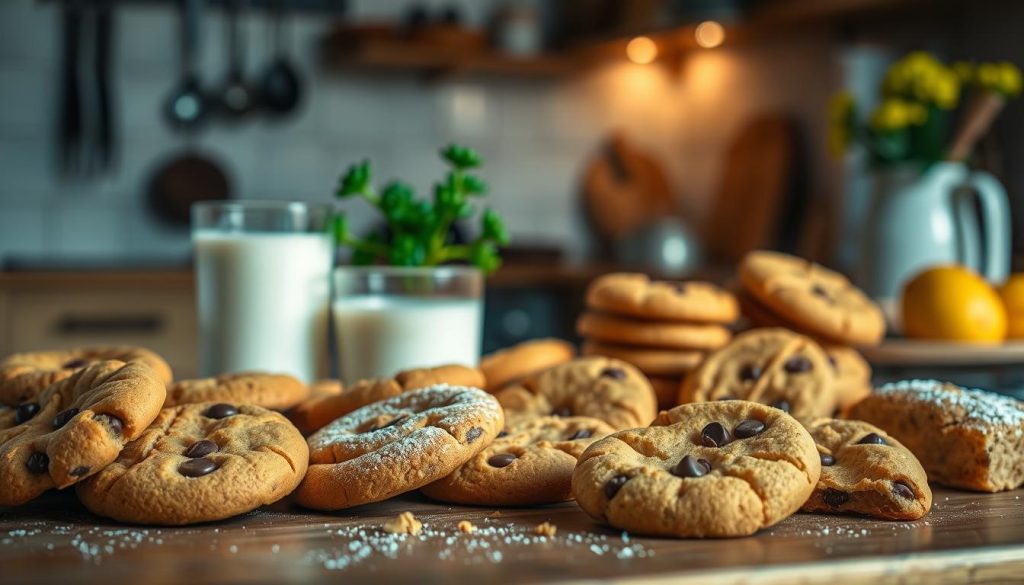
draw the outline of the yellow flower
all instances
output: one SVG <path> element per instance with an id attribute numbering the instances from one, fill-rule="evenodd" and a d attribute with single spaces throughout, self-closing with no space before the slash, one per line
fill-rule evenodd
<path id="1" fill-rule="evenodd" d="M 977 70 L 977 82 L 983 87 L 990 89 L 994 89 L 998 84 L 1000 75 L 998 66 L 993 63 L 982 63 Z"/>
<path id="2" fill-rule="evenodd" d="M 905 102 L 899 99 L 891 98 L 883 101 L 875 110 L 871 115 L 870 124 L 873 129 L 880 132 L 884 132 L 900 130 L 905 128 L 910 124 L 911 116 L 910 110 Z"/>
<path id="3" fill-rule="evenodd" d="M 852 132 L 854 101 L 852 94 L 848 92 L 839 92 L 830 99 L 828 105 L 829 128 L 828 143 L 830 153 L 837 158 L 842 156 L 852 139 Z"/>
<path id="4" fill-rule="evenodd" d="M 998 64 L 999 70 L 999 82 L 998 87 L 1001 93 L 1008 97 L 1015 97 L 1021 93 L 1022 87 L 1022 78 L 1020 69 L 1012 63 L 1007 61 L 1004 61 Z"/>
<path id="5" fill-rule="evenodd" d="M 955 108 L 959 100 L 960 86 L 959 78 L 950 69 L 941 74 L 934 80 L 932 90 L 932 99 L 940 108 L 948 110 Z"/>

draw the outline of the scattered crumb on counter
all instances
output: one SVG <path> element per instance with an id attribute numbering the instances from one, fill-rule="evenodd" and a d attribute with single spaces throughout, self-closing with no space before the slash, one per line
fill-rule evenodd
<path id="1" fill-rule="evenodd" d="M 460 532 L 467 534 L 472 534 L 478 528 L 468 520 L 463 520 L 458 523 L 457 527 Z"/>
<path id="2" fill-rule="evenodd" d="M 383 526 L 384 531 L 393 534 L 407 534 L 416 535 L 420 533 L 422 528 L 422 523 L 410 512 L 406 511 L 393 518 L 386 522 Z"/>
<path id="3" fill-rule="evenodd" d="M 557 527 L 549 522 L 544 522 L 534 527 L 534 534 L 547 537 L 554 537 L 557 532 Z"/>

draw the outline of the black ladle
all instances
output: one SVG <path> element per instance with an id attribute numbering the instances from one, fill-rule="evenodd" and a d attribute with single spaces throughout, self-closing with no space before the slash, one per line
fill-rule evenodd
<path id="1" fill-rule="evenodd" d="M 229 119 L 238 119 L 243 117 L 251 111 L 255 104 L 255 97 L 254 92 L 245 79 L 244 64 L 244 45 L 239 25 L 243 0 L 230 0 L 226 5 L 226 15 L 228 27 L 229 60 L 228 73 L 224 85 L 221 89 L 218 100 L 219 113 Z"/>
<path id="2" fill-rule="evenodd" d="M 209 112 L 207 98 L 202 89 L 197 71 L 196 60 L 199 19 L 203 0 L 181 0 L 182 14 L 182 77 L 177 88 L 171 92 L 164 105 L 164 116 L 173 127 L 184 130 L 195 130 L 205 122 Z"/>
<path id="3" fill-rule="evenodd" d="M 283 116 L 293 111 L 300 103 L 302 96 L 302 83 L 298 73 L 288 60 L 285 54 L 282 26 L 284 7 L 282 2 L 277 2 L 274 18 L 274 38 L 275 54 L 271 62 L 264 71 L 258 84 L 260 103 L 271 116 Z"/>

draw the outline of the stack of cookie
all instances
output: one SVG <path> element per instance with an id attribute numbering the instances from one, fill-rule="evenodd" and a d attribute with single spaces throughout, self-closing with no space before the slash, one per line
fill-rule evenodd
<path id="1" fill-rule="evenodd" d="M 737 296 L 743 314 L 753 327 L 779 327 L 792 330 L 812 338 L 824 348 L 834 370 L 839 410 L 844 411 L 870 393 L 871 368 L 854 347 L 876 345 L 885 336 L 885 321 L 881 310 L 861 291 L 840 274 L 809 261 L 777 252 L 753 251 L 744 258 L 739 267 L 739 288 Z"/>
<path id="2" fill-rule="evenodd" d="M 582 353 L 620 359 L 632 364 L 648 376 L 658 396 L 659 408 L 674 407 L 679 387 L 685 375 L 702 362 L 707 353 L 729 343 L 731 334 L 727 326 L 737 318 L 739 313 L 737 302 L 731 294 L 712 284 L 700 282 L 655 282 L 643 274 L 617 273 L 604 276 L 591 283 L 586 296 L 587 310 L 577 321 L 577 332 L 586 339 Z"/>

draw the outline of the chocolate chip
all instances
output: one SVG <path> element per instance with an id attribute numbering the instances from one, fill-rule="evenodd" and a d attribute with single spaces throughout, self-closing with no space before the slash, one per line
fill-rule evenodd
<path id="1" fill-rule="evenodd" d="M 502 430 L 497 434 L 496 438 L 502 438 L 508 436 L 508 432 L 504 430 Z"/>
<path id="2" fill-rule="evenodd" d="M 40 409 L 39 403 L 24 403 L 16 406 L 15 417 L 15 424 L 21 424 L 31 419 L 37 414 Z"/>
<path id="3" fill-rule="evenodd" d="M 604 492 L 607 499 L 611 500 L 630 479 L 627 475 L 619 475 L 610 479 L 604 486 Z"/>
<path id="4" fill-rule="evenodd" d="M 466 432 L 466 438 L 467 444 L 471 443 L 480 437 L 484 432 L 482 428 L 478 427 L 473 427 Z"/>
<path id="5" fill-rule="evenodd" d="M 95 416 L 93 420 L 101 421 L 107 425 L 115 435 L 121 435 L 123 428 L 123 424 L 121 419 L 112 415 L 103 413 Z"/>
<path id="6" fill-rule="evenodd" d="M 183 455 L 189 458 L 195 459 L 204 457 L 219 450 L 218 445 L 212 441 L 203 439 L 194 443 L 184 451 Z"/>
<path id="7" fill-rule="evenodd" d="M 900 481 L 898 481 L 893 484 L 892 490 L 895 495 L 907 499 L 915 499 L 915 494 L 912 488 L 907 483 Z"/>
<path id="8" fill-rule="evenodd" d="M 592 431 L 588 429 L 581 429 L 576 431 L 570 436 L 569 436 L 568 440 L 573 440 L 589 438 L 593 435 Z"/>
<path id="9" fill-rule="evenodd" d="M 58 429 L 65 425 L 75 416 L 79 413 L 79 408 L 69 408 L 57 414 L 54 418 L 52 424 L 53 428 Z"/>
<path id="10" fill-rule="evenodd" d="M 865 444 L 888 445 L 885 439 L 876 433 L 869 433 L 859 440 L 857 444 Z"/>
<path id="11" fill-rule="evenodd" d="M 188 477 L 200 477 L 208 474 L 217 469 L 216 463 L 210 459 L 204 457 L 200 458 L 190 459 L 181 463 L 178 467 L 178 472 L 182 475 Z"/>
<path id="12" fill-rule="evenodd" d="M 850 497 L 849 493 L 832 488 L 828 488 L 823 495 L 823 499 L 824 503 L 833 508 L 838 507 L 849 501 Z"/>
<path id="13" fill-rule="evenodd" d="M 689 455 L 687 455 L 674 467 L 669 472 L 676 476 L 683 478 L 698 478 L 708 474 L 711 470 L 711 464 L 705 459 L 697 459 Z"/>
<path id="14" fill-rule="evenodd" d="M 516 455 L 509 453 L 502 453 L 490 457 L 487 462 L 491 466 L 497 468 L 502 468 L 508 466 L 517 459 Z"/>
<path id="15" fill-rule="evenodd" d="M 47 454 L 40 452 L 34 452 L 27 458 L 26 465 L 27 469 L 32 473 L 39 474 L 47 472 L 49 463 L 49 459 Z"/>
<path id="16" fill-rule="evenodd" d="M 69 472 L 72 477 L 82 477 L 88 474 L 91 469 L 87 466 L 80 466 L 75 468 Z"/>
<path id="17" fill-rule="evenodd" d="M 812 289 L 811 292 L 815 295 L 829 302 L 833 302 L 832 301 L 831 295 L 823 288 L 819 285 L 815 285 Z"/>
<path id="18" fill-rule="evenodd" d="M 677 294 L 685 294 L 688 288 L 686 284 L 681 282 L 672 283 L 672 285 L 675 290 Z"/>
<path id="19" fill-rule="evenodd" d="M 572 417 L 572 410 L 568 407 L 560 407 L 551 412 L 553 416 L 562 417 Z"/>
<path id="20" fill-rule="evenodd" d="M 838 371 L 838 364 L 834 356 L 828 354 L 827 358 L 829 362 L 829 363 L 833 369 Z"/>
<path id="21" fill-rule="evenodd" d="M 763 432 L 765 428 L 765 424 L 761 421 L 753 419 L 747 419 L 738 424 L 734 429 L 734 435 L 738 438 L 743 439 L 752 437 Z"/>
<path id="22" fill-rule="evenodd" d="M 820 453 L 821 465 L 826 467 L 831 466 L 835 464 L 835 459 L 832 455 L 824 453 Z"/>
<path id="23" fill-rule="evenodd" d="M 701 442 L 704 446 L 713 448 L 718 447 L 723 447 L 729 442 L 730 436 L 728 432 L 722 424 L 717 422 L 713 422 L 706 425 L 701 432 Z"/>
<path id="24" fill-rule="evenodd" d="M 80 358 L 76 359 L 70 360 L 62 365 L 62 368 L 67 369 L 77 369 L 82 368 L 88 365 L 90 361 Z"/>
<path id="25" fill-rule="evenodd" d="M 774 407 L 787 413 L 789 413 L 791 408 L 790 404 L 787 400 L 783 399 L 779 399 L 771 403 L 770 406 Z"/>
<path id="26" fill-rule="evenodd" d="M 814 369 L 809 359 L 803 356 L 792 356 L 783 364 L 784 370 L 788 373 L 804 373 Z"/>
<path id="27" fill-rule="evenodd" d="M 204 413 L 205 417 L 216 419 L 221 419 L 238 414 L 238 409 L 233 405 L 225 403 L 220 403 L 212 405 Z"/>
<path id="28" fill-rule="evenodd" d="M 605 377 L 617 380 L 625 379 L 626 375 L 625 371 L 620 368 L 609 367 L 602 370 L 599 377 Z"/>
<path id="29" fill-rule="evenodd" d="M 739 373 L 740 380 L 745 382 L 758 380 L 762 374 L 762 370 L 758 365 L 752 364 L 746 364 L 740 368 Z"/>

